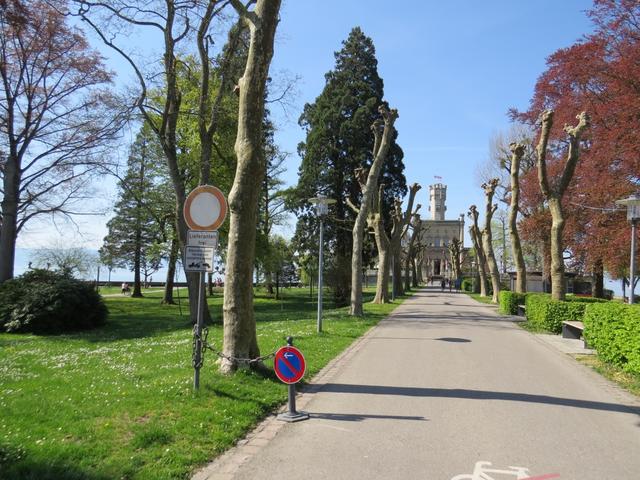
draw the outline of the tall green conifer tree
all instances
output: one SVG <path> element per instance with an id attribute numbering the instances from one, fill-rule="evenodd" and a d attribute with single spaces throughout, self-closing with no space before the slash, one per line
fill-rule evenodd
<path id="1" fill-rule="evenodd" d="M 370 128 L 374 120 L 379 117 L 378 108 L 383 102 L 383 81 L 378 74 L 375 48 L 371 39 L 365 35 L 359 27 L 354 27 L 341 50 L 335 53 L 335 69 L 325 74 L 326 84 L 322 92 L 312 104 L 306 104 L 298 123 L 306 130 L 306 140 L 299 145 L 299 151 L 302 161 L 299 171 L 299 182 L 293 195 L 298 221 L 294 241 L 300 253 L 317 249 L 317 219 L 312 206 L 306 202 L 308 198 L 323 194 L 336 200 L 325 226 L 325 240 L 328 252 L 325 263 L 329 276 L 328 284 L 333 286 L 335 299 L 340 306 L 348 303 L 350 284 L 350 271 L 352 240 L 351 231 L 356 214 L 348 208 L 346 201 L 349 197 L 357 206 L 360 202 L 361 192 L 353 171 L 359 167 L 367 168 L 372 164 L 374 138 Z M 379 181 L 386 184 L 384 204 L 390 206 L 393 196 L 403 197 L 406 192 L 402 149 L 396 143 L 396 133 Z M 364 258 L 364 266 L 371 260 Z"/>
<path id="2" fill-rule="evenodd" d="M 124 177 L 119 181 L 120 197 L 114 208 L 116 215 L 107 223 L 108 231 L 100 254 L 112 257 L 120 264 L 130 268 L 134 274 L 134 285 L 133 296 L 142 296 L 140 271 L 148 272 L 158 270 L 164 253 L 156 244 L 163 240 L 162 228 L 166 228 L 164 220 L 170 210 L 172 198 L 166 198 L 166 176 L 162 170 L 164 166 L 162 152 L 148 125 L 144 124 L 131 147 L 131 151 L 127 163 L 127 171 Z"/>

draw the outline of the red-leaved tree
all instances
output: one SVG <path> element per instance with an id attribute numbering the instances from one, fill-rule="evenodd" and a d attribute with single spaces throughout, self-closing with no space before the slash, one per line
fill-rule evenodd
<path id="1" fill-rule="evenodd" d="M 640 55 L 640 4 L 633 0 L 595 0 L 593 9 L 588 13 L 595 26 L 595 31 L 570 47 L 558 50 L 547 59 L 547 69 L 538 80 L 529 109 L 525 112 L 511 112 L 514 119 L 534 125 L 543 110 L 552 109 L 555 113 L 555 123 L 549 139 L 554 148 L 549 152 L 556 162 L 550 159 L 549 173 L 551 180 L 567 145 L 563 137 L 563 124 L 574 124 L 576 112 L 587 111 L 592 119 L 586 149 L 582 152 L 580 162 L 562 203 L 566 218 L 563 242 L 567 247 L 564 255 L 578 268 L 593 273 L 597 280 L 594 292 L 599 297 L 602 293 L 602 279 L 604 270 L 615 278 L 624 274 L 628 262 L 629 242 L 629 231 L 624 212 L 615 208 L 615 201 L 637 190 L 640 185 Z M 550 220 L 541 205 L 539 196 L 532 192 L 537 181 L 534 174 L 523 177 L 523 208 L 538 212 L 522 221 L 523 233 L 539 237 L 545 237 Z"/>

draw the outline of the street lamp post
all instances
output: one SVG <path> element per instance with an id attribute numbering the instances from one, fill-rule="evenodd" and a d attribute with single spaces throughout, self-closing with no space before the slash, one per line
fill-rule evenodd
<path id="1" fill-rule="evenodd" d="M 619 200 L 615 204 L 627 206 L 627 218 L 631 224 L 631 241 L 630 266 L 629 283 L 630 289 L 629 300 L 629 304 L 634 304 L 634 299 L 635 273 L 636 267 L 635 263 L 636 251 L 636 226 L 640 217 L 640 194 L 634 194 L 625 199 Z"/>
<path id="2" fill-rule="evenodd" d="M 330 199 L 323 195 L 319 194 L 318 197 L 310 198 L 309 202 L 315 205 L 317 214 L 320 222 L 319 245 L 318 274 L 318 296 L 317 319 L 317 331 L 318 333 L 322 332 L 322 319 L 323 285 L 323 241 L 324 219 L 328 212 L 329 205 L 335 203 L 336 199 Z"/>

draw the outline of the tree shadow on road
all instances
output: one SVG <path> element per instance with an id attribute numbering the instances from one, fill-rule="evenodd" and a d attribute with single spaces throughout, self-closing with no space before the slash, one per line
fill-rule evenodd
<path id="1" fill-rule="evenodd" d="M 382 419 L 408 421 L 430 421 L 422 416 L 412 416 L 390 415 L 368 414 L 358 414 L 354 413 L 350 414 L 326 413 L 314 412 L 310 414 L 311 418 L 316 419 L 320 419 L 334 421 L 343 421 L 358 422 L 370 419 Z"/>
<path id="2" fill-rule="evenodd" d="M 429 388 L 347 384 L 326 383 L 319 390 L 323 392 L 374 395 L 394 395 L 412 397 L 428 397 L 451 398 L 474 400 L 497 400 L 543 404 L 624 413 L 630 413 L 640 416 L 640 407 L 637 406 L 577 399 L 522 393 L 459 389 Z"/>

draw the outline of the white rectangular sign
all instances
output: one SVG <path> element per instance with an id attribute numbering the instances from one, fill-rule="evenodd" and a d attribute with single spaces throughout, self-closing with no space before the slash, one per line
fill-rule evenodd
<path id="1" fill-rule="evenodd" d="M 212 272 L 213 260 L 215 249 L 211 247 L 202 247 L 186 246 L 185 252 L 184 267 L 185 271 Z"/>
<path id="2" fill-rule="evenodd" d="M 217 249 L 218 245 L 218 231 L 206 231 L 188 230 L 187 242 L 187 246 L 202 247 L 209 247 Z"/>

